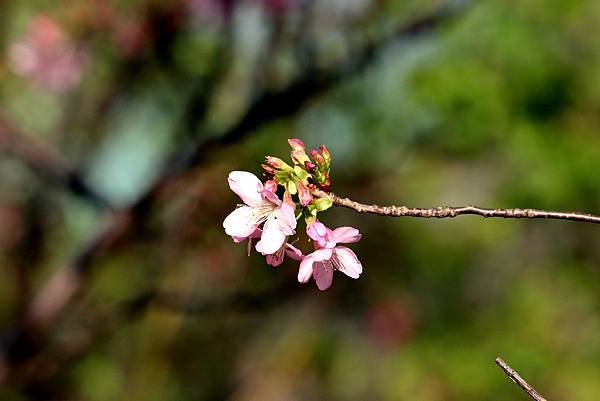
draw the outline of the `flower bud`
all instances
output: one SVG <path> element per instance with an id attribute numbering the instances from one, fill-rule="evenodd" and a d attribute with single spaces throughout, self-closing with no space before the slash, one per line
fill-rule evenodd
<path id="1" fill-rule="evenodd" d="M 261 166 L 265 171 L 268 175 L 273 176 L 275 175 L 276 171 L 276 170 L 269 166 L 265 164 L 261 164 Z"/>
<path id="2" fill-rule="evenodd" d="M 289 138 L 288 141 L 289 145 L 291 146 L 293 150 L 301 150 L 305 151 L 305 144 L 300 139 L 296 138 Z"/>
<path id="3" fill-rule="evenodd" d="M 308 160 L 304 162 L 304 165 L 306 169 L 309 173 L 314 173 L 316 169 L 316 165 L 310 161 L 309 162 Z"/>
<path id="4" fill-rule="evenodd" d="M 331 163 L 332 157 L 331 153 L 325 145 L 322 145 L 320 146 L 321 154 L 328 165 Z"/>
<path id="5" fill-rule="evenodd" d="M 320 183 L 319 185 L 322 190 L 326 192 L 330 192 L 331 190 L 332 182 L 331 178 L 327 177 L 324 181 L 325 182 Z"/>
<path id="6" fill-rule="evenodd" d="M 315 149 L 311 149 L 311 156 L 315 161 L 315 162 L 319 167 L 325 164 L 325 160 L 323 156 Z"/>
<path id="7" fill-rule="evenodd" d="M 298 192 L 300 203 L 304 206 L 306 206 L 312 201 L 313 197 L 309 189 L 303 182 L 299 181 L 296 185 Z"/>
<path id="8" fill-rule="evenodd" d="M 265 158 L 268 165 L 275 169 L 282 169 L 285 164 L 286 166 L 286 163 L 282 160 L 276 157 L 272 156 L 266 156 Z"/>
<path id="9" fill-rule="evenodd" d="M 277 189 L 278 184 L 273 180 L 267 180 L 264 185 L 264 189 L 269 191 L 273 193 L 275 193 Z"/>
<path id="10" fill-rule="evenodd" d="M 288 142 L 292 148 L 291 156 L 295 163 L 298 164 L 304 165 L 305 162 L 310 160 L 306 154 L 305 144 L 300 139 L 294 138 L 289 138 Z"/>

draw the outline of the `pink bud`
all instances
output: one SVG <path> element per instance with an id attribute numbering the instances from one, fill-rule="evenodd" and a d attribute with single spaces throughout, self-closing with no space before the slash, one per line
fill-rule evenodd
<path id="1" fill-rule="evenodd" d="M 292 148 L 291 155 L 292 159 L 293 159 L 295 164 L 305 165 L 303 164 L 310 159 L 308 157 L 306 154 L 305 144 L 299 139 L 295 138 L 289 138 L 288 142 Z"/>
<path id="2" fill-rule="evenodd" d="M 313 197 L 309 189 L 303 182 L 299 181 L 300 182 L 296 182 L 296 186 L 297 186 L 300 203 L 304 206 L 306 206 L 312 201 Z"/>
<path id="3" fill-rule="evenodd" d="M 326 145 L 321 145 L 320 147 L 321 153 L 326 162 L 330 162 L 332 158 L 331 154 Z"/>
<path id="4" fill-rule="evenodd" d="M 305 144 L 300 139 L 296 138 L 291 138 L 287 140 L 290 146 L 291 146 L 293 150 L 297 151 L 301 150 L 301 151 L 305 152 Z"/>
<path id="5" fill-rule="evenodd" d="M 316 165 L 310 161 L 308 160 L 304 162 L 304 164 L 306 169 L 309 173 L 313 173 L 315 170 L 316 169 Z"/>
<path id="6" fill-rule="evenodd" d="M 311 149 L 311 153 L 310 151 L 312 157 L 315 161 L 317 165 L 321 166 L 321 165 L 325 164 L 325 160 L 323 156 L 316 150 L 315 149 Z"/>
<path id="7" fill-rule="evenodd" d="M 281 169 L 286 163 L 282 160 L 276 157 L 272 156 L 266 156 L 265 158 L 268 165 L 275 169 Z"/>
<path id="8" fill-rule="evenodd" d="M 267 180 L 264 185 L 264 189 L 269 191 L 273 193 L 275 193 L 277 189 L 278 184 L 273 180 Z"/>
<path id="9" fill-rule="evenodd" d="M 276 171 L 271 167 L 265 164 L 261 164 L 261 167 L 265 170 L 267 174 L 271 175 L 275 175 Z"/>

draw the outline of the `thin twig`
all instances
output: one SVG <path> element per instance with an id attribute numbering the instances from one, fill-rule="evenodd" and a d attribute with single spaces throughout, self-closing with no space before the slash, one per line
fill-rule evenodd
<path id="1" fill-rule="evenodd" d="M 505 372 L 507 376 L 527 393 L 530 397 L 536 401 L 548 401 L 540 394 L 529 384 L 513 369 L 502 359 L 499 357 L 495 359 L 495 363 Z"/>
<path id="2" fill-rule="evenodd" d="M 313 193 L 319 197 L 328 197 L 332 199 L 334 205 L 348 208 L 361 213 L 377 214 L 382 216 L 401 217 L 440 218 L 451 218 L 462 215 L 477 215 L 485 217 L 506 218 L 556 219 L 576 221 L 591 223 L 600 224 L 600 216 L 586 213 L 576 212 L 568 212 L 550 211 L 534 209 L 495 209 L 483 208 L 470 205 L 465 206 L 453 207 L 448 206 L 429 208 L 411 208 L 404 206 L 380 206 L 375 204 L 369 205 L 360 203 L 347 198 L 342 198 L 332 193 L 328 193 L 318 190 Z"/>

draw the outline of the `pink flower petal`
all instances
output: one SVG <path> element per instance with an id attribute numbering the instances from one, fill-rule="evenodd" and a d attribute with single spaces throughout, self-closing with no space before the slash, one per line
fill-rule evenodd
<path id="1" fill-rule="evenodd" d="M 295 216 L 293 207 L 286 203 L 282 203 L 281 205 L 274 213 L 278 223 L 280 231 L 281 231 L 286 235 L 290 235 L 294 234 L 297 223 Z"/>
<path id="2" fill-rule="evenodd" d="M 316 242 L 319 247 L 324 248 L 333 248 L 336 244 L 332 235 L 332 231 L 328 228 L 322 223 L 318 221 L 314 221 L 308 225 L 306 231 L 308 236 Z"/>
<path id="3" fill-rule="evenodd" d="M 227 235 L 229 235 L 238 239 L 246 238 L 252 234 L 257 228 L 255 224 L 251 207 L 247 206 L 244 206 L 237 208 L 227 216 L 223 222 L 223 226 Z"/>
<path id="4" fill-rule="evenodd" d="M 362 236 L 359 231 L 355 228 L 351 227 L 340 227 L 333 230 L 333 237 L 336 243 L 354 243 L 360 240 Z"/>
<path id="5" fill-rule="evenodd" d="M 303 257 L 304 256 L 300 250 L 292 245 L 288 243 L 285 244 L 286 249 L 285 252 L 287 256 L 294 260 L 300 261 Z"/>
<path id="6" fill-rule="evenodd" d="M 355 253 L 350 249 L 346 247 L 341 246 L 337 246 L 334 250 L 332 261 L 335 268 L 350 277 L 355 279 L 359 278 L 359 277 L 363 270 L 362 266 Z"/>
<path id="7" fill-rule="evenodd" d="M 319 289 L 319 290 L 323 291 L 327 289 L 331 286 L 333 278 L 333 267 L 330 262 L 326 261 L 327 262 L 315 262 L 313 266 L 313 276 Z"/>
<path id="8" fill-rule="evenodd" d="M 267 200 L 271 203 L 275 205 L 279 205 L 281 204 L 281 200 L 279 199 L 275 193 L 267 189 L 266 189 L 261 192 L 262 197 Z"/>
<path id="9" fill-rule="evenodd" d="M 276 267 L 283 263 L 284 258 L 285 254 L 284 247 L 283 245 L 278 251 L 273 254 L 266 255 L 266 263 L 271 266 Z"/>
<path id="10" fill-rule="evenodd" d="M 262 230 L 257 228 L 248 236 L 241 237 L 237 236 L 232 236 L 232 240 L 233 239 L 235 243 L 239 243 L 247 239 L 258 238 L 260 238 L 262 234 Z"/>
<path id="11" fill-rule="evenodd" d="M 307 226 L 307 235 L 312 239 L 316 241 L 318 240 L 327 233 L 327 229 L 325 225 L 322 223 L 318 221 L 314 221 Z"/>
<path id="12" fill-rule="evenodd" d="M 244 171 L 232 171 L 228 177 L 228 182 L 231 190 L 239 196 L 246 205 L 253 206 L 261 202 L 263 198 L 261 194 L 263 190 L 263 185 L 259 179 L 252 173 Z"/>
<path id="13" fill-rule="evenodd" d="M 300 264 L 298 275 L 298 281 L 301 283 L 307 283 L 310 279 L 312 277 L 313 271 L 313 263 L 314 261 L 310 255 L 309 255 L 305 257 L 304 258 Z"/>
<path id="14" fill-rule="evenodd" d="M 269 180 L 265 182 L 264 186 L 264 190 L 266 190 L 272 193 L 274 193 L 278 190 L 277 189 L 278 184 L 273 180 Z"/>
<path id="15" fill-rule="evenodd" d="M 263 232 L 260 241 L 256 245 L 256 250 L 264 255 L 273 254 L 279 250 L 284 243 L 287 235 L 282 231 L 278 220 L 274 214 L 271 214 L 267 219 L 263 227 Z"/>
<path id="16" fill-rule="evenodd" d="M 334 251 L 330 248 L 323 248 L 325 249 L 320 249 L 315 251 L 311 254 L 314 260 L 320 262 L 322 261 L 331 259 L 333 252 Z"/>

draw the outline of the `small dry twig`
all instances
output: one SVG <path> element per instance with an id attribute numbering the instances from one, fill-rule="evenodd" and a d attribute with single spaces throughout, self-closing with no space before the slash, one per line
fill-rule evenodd
<path id="1" fill-rule="evenodd" d="M 507 376 L 527 393 L 530 397 L 536 401 L 548 401 L 540 394 L 529 384 L 513 369 L 502 359 L 499 357 L 495 359 L 495 363 L 505 372 Z"/>
<path id="2" fill-rule="evenodd" d="M 404 206 L 380 206 L 375 204 L 369 205 L 360 203 L 347 198 L 340 197 L 332 193 L 328 193 L 318 190 L 314 193 L 320 197 L 330 197 L 334 205 L 348 208 L 361 213 L 367 213 L 385 216 L 400 217 L 441 218 L 450 218 L 462 215 L 478 215 L 484 217 L 550 219 L 558 219 L 600 224 L 600 216 L 586 213 L 576 212 L 569 212 L 549 211 L 533 209 L 495 209 L 483 208 L 470 205 L 455 207 L 411 208 Z"/>

